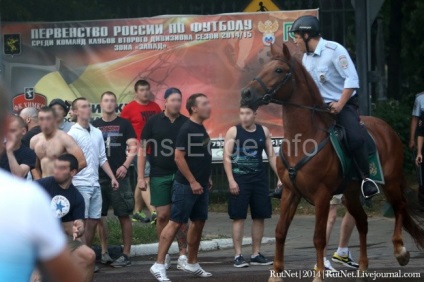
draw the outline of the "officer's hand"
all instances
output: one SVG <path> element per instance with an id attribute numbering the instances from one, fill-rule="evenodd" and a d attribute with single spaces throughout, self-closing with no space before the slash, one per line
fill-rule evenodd
<path id="1" fill-rule="evenodd" d="M 409 142 L 409 147 L 412 151 L 415 147 L 415 140 L 411 139 Z"/>
<path id="2" fill-rule="evenodd" d="M 344 104 L 342 104 L 342 103 L 338 101 L 339 102 L 334 102 L 330 103 L 330 107 L 331 113 L 336 114 L 340 113 L 342 110 L 344 106 Z"/>
<path id="3" fill-rule="evenodd" d="M 416 158 L 416 165 L 419 166 L 421 165 L 422 161 L 422 155 L 420 154 L 418 154 Z"/>
<path id="4" fill-rule="evenodd" d="M 236 181 L 234 180 L 233 180 L 229 182 L 229 189 L 231 194 L 234 195 L 239 195 L 239 187 Z"/>

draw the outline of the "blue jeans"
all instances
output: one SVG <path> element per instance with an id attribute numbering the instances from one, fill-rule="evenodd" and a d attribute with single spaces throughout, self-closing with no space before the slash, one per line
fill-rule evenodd
<path id="1" fill-rule="evenodd" d="M 202 194 L 198 195 L 193 194 L 191 187 L 188 185 L 182 184 L 176 181 L 174 181 L 172 189 L 172 200 L 170 220 L 181 224 L 187 223 L 189 219 L 192 221 L 206 221 L 208 217 L 208 211 L 209 191 L 207 187 L 203 187 L 204 191 Z"/>

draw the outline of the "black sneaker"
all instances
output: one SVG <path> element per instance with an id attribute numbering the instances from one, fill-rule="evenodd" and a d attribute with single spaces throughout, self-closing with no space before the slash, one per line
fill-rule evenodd
<path id="1" fill-rule="evenodd" d="M 258 255 L 253 258 L 251 258 L 250 263 L 252 265 L 272 265 L 273 263 L 273 261 L 270 261 L 264 256 L 260 253 Z"/>
<path id="2" fill-rule="evenodd" d="M 123 254 L 120 257 L 109 265 L 116 268 L 123 267 L 131 265 L 131 261 L 129 259 L 127 255 Z"/>
<path id="3" fill-rule="evenodd" d="M 237 256 L 234 260 L 234 262 L 233 266 L 237 268 L 239 268 L 248 267 L 249 265 L 245 260 L 242 255 Z"/>
<path id="4" fill-rule="evenodd" d="M 362 182 L 361 186 L 362 192 L 363 195 L 365 199 L 368 199 L 380 193 L 380 191 L 376 183 L 372 180 L 368 178 L 365 178 Z"/>

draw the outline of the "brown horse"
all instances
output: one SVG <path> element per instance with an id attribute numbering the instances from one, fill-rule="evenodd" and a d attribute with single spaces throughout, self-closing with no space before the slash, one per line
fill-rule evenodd
<path id="1" fill-rule="evenodd" d="M 285 139 L 281 147 L 281 153 L 285 156 L 287 167 L 294 167 L 310 152 L 317 151 L 317 145 L 328 138 L 328 128 L 334 121 L 334 117 L 323 108 L 324 102 L 314 81 L 299 61 L 292 57 L 286 45 L 281 49 L 273 45 L 271 49 L 272 59 L 264 67 L 257 77 L 242 90 L 242 102 L 255 106 L 265 105 L 271 102 L 283 105 L 284 135 Z M 299 169 L 295 177 L 290 178 L 290 170 L 286 168 L 280 156 L 277 161 L 278 174 L 284 185 L 284 190 L 280 205 L 280 217 L 275 231 L 276 241 L 274 264 L 269 281 L 282 281 L 282 278 L 273 276 L 284 270 L 284 248 L 287 233 L 299 202 L 302 197 L 314 205 L 316 214 L 315 230 L 313 241 L 316 249 L 317 269 L 315 281 L 322 281 L 324 274 L 324 249 L 326 245 L 326 227 L 329 210 L 329 204 L 333 194 L 343 185 L 346 187 L 344 194 L 344 204 L 355 219 L 360 241 L 359 269 L 366 272 L 368 265 L 366 237 L 368 229 L 367 216 L 360 203 L 360 181 L 343 182 L 341 165 L 331 144 L 326 142 L 320 151 Z M 394 254 L 400 265 L 406 265 L 409 261 L 409 253 L 404 246 L 401 232 L 403 227 L 414 239 L 419 248 L 424 248 L 424 231 L 418 224 L 419 217 L 409 209 L 405 195 L 405 184 L 403 172 L 403 149 L 401 141 L 394 130 L 382 120 L 372 117 L 361 117 L 362 120 L 375 139 L 384 172 L 385 184 L 382 190 L 395 211 L 395 226 L 392 240 L 394 247 Z"/>

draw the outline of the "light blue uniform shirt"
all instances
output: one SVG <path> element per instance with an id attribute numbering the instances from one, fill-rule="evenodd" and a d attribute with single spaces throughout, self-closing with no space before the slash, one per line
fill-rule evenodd
<path id="1" fill-rule="evenodd" d="M 340 101 L 340 99 L 344 88 L 351 88 L 355 89 L 359 88 L 359 79 L 354 65 L 346 49 L 341 45 L 336 42 L 325 40 L 321 38 L 314 52 L 309 54 L 304 54 L 302 61 L 303 64 L 314 80 L 320 91 L 325 103 Z M 356 90 L 352 95 L 352 96 L 356 95 Z"/>
<path id="2" fill-rule="evenodd" d="M 413 109 L 412 114 L 412 116 L 418 117 L 422 117 L 421 116 L 424 111 L 424 92 L 423 92 L 416 94 L 416 98 L 415 100 Z"/>

